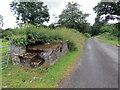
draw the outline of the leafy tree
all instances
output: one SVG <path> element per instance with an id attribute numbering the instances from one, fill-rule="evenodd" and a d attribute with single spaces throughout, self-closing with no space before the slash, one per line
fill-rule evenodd
<path id="1" fill-rule="evenodd" d="M 105 25 L 100 28 L 100 32 L 102 33 L 106 33 L 106 32 L 111 34 L 112 35 L 117 36 L 118 38 L 119 32 L 118 34 L 118 29 L 116 28 L 116 24 L 107 24 Z"/>
<path id="2" fill-rule="evenodd" d="M 41 2 L 15 2 L 13 1 L 10 5 L 11 10 L 13 11 L 16 16 L 16 18 L 18 21 L 17 23 L 22 23 L 20 22 L 19 22 L 21 19 L 23 23 L 28 23 L 38 26 L 42 25 L 45 21 L 49 21 L 50 15 L 49 17 L 48 9 L 46 5 L 44 5 L 44 3 L 40 1 Z"/>
<path id="3" fill-rule="evenodd" d="M 62 15 L 59 15 L 58 25 L 60 26 L 64 26 L 68 28 L 72 28 L 77 29 L 80 31 L 84 30 L 83 29 L 83 24 L 87 22 L 86 17 L 90 15 L 86 14 L 85 14 L 79 9 L 80 7 L 81 6 L 77 3 L 72 2 L 68 2 L 67 6 L 66 4 L 66 9 L 63 10 L 61 14 Z"/>
<path id="4" fill-rule="evenodd" d="M 90 33 L 92 29 L 92 28 L 90 24 L 91 23 L 84 23 L 82 24 L 82 28 L 81 32 L 84 33 Z"/>
<path id="5" fill-rule="evenodd" d="M 92 36 L 97 35 L 101 34 L 100 33 L 100 28 L 107 23 L 104 21 L 99 21 L 99 17 L 98 16 L 95 18 L 95 22 L 92 27 L 91 34 Z"/>
<path id="6" fill-rule="evenodd" d="M 54 23 L 50 24 L 48 27 L 51 29 L 55 29 L 56 27 Z"/>
<path id="7" fill-rule="evenodd" d="M 3 17 L 4 16 L 0 15 L 0 27 L 3 27 Z"/>
<path id="8" fill-rule="evenodd" d="M 100 28 L 101 30 L 101 27 L 105 25 L 105 23 L 106 25 L 109 20 L 114 20 L 115 19 L 120 20 L 120 16 L 119 18 L 120 14 L 120 1 L 115 1 L 117 2 L 103 2 L 97 3 L 99 4 L 92 9 L 96 12 L 94 13 L 98 13 L 97 14 L 94 25 L 93 26 L 92 33 L 91 31 L 92 35 L 97 35 L 101 33 Z"/>
<path id="9" fill-rule="evenodd" d="M 115 24 L 117 31 L 116 32 L 120 42 L 120 22 L 119 22 Z"/>
<path id="10" fill-rule="evenodd" d="M 107 21 L 111 19 L 112 20 L 116 19 L 119 20 L 120 20 L 120 1 L 115 1 L 117 2 L 102 2 L 98 3 L 98 5 L 94 7 L 95 14 L 96 12 L 97 14 L 100 18 L 98 19 L 102 20 L 106 20 Z"/>

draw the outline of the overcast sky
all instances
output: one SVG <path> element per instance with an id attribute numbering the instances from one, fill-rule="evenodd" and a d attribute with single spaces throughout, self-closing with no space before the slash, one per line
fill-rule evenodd
<path id="1" fill-rule="evenodd" d="M 68 4 L 67 3 L 71 1 L 76 2 L 81 5 L 80 10 L 81 10 L 85 13 L 89 13 L 90 15 L 87 19 L 90 24 L 91 22 L 91 26 L 94 22 L 95 16 L 96 16 L 93 10 L 93 7 L 97 5 L 98 2 L 100 2 L 100 0 L 41 0 L 45 3 L 44 4 L 48 6 L 50 15 L 50 19 L 49 23 L 54 23 L 55 21 L 55 16 L 53 15 L 59 16 L 57 15 L 61 14 L 62 10 L 66 8 L 64 7 Z M 13 28 L 17 26 L 16 21 L 16 19 L 12 12 L 11 12 L 9 4 L 10 4 L 10 2 L 14 1 L 12 0 L 2 0 L 0 3 L 0 13 L 3 17 L 4 27 L 3 26 L 4 30 L 6 28 Z"/>

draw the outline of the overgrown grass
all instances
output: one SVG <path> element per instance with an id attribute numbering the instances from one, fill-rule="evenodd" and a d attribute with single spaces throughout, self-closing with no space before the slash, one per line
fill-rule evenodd
<path id="1" fill-rule="evenodd" d="M 36 44 L 36 42 L 42 44 L 49 43 L 47 42 L 52 43 L 57 43 L 61 41 L 69 40 L 68 46 L 69 44 L 69 50 L 73 51 L 72 50 L 80 49 L 85 37 L 79 32 L 73 29 L 61 28 L 57 28 L 52 30 L 48 28 L 38 27 L 36 27 L 32 25 L 26 25 L 26 26 L 19 28 L 17 28 L 15 29 L 4 33 L 4 36 L 9 37 L 11 39 L 13 39 L 13 43 L 17 45 L 27 46 L 25 45 L 30 46 Z"/>
<path id="2" fill-rule="evenodd" d="M 97 36 L 96 37 L 107 43 L 114 45 L 119 45 L 120 44 L 117 37 L 113 36 L 108 33 L 109 34 L 104 34 Z"/>
<path id="3" fill-rule="evenodd" d="M 0 46 L 6 46 L 10 44 L 8 40 L 4 39 L 0 39 Z"/>

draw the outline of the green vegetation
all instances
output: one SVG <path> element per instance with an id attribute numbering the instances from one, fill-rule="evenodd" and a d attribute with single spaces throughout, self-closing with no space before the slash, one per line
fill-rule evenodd
<path id="1" fill-rule="evenodd" d="M 50 66 L 47 70 L 43 68 L 45 67 L 44 66 L 36 68 L 27 67 L 23 66 L 13 66 L 11 60 L 8 68 L 4 69 L 2 73 L 3 77 L 3 82 L 2 80 L 3 87 L 14 88 L 57 88 L 58 86 L 58 84 L 61 80 L 63 78 L 69 74 L 67 73 L 75 63 L 77 59 L 76 59 L 80 54 L 82 51 L 86 37 L 76 30 L 72 29 L 62 28 L 57 28 L 52 30 L 52 29 L 40 27 L 36 27 L 32 25 L 26 25 L 26 26 L 19 28 L 14 29 L 4 33 L 5 37 L 8 38 L 7 35 L 9 35 L 9 38 L 14 40 L 14 44 L 19 45 L 27 45 L 29 46 L 39 44 L 43 44 L 48 42 L 51 43 L 57 43 L 62 40 L 62 41 L 67 40 L 69 41 L 69 48 L 70 52 L 69 52 L 59 59 L 54 65 Z M 23 35 L 24 32 L 27 35 Z"/>
<path id="2" fill-rule="evenodd" d="M 10 44 L 7 40 L 3 39 L 0 39 L 0 47 L 3 46 L 8 46 Z M 0 52 L 2 52 L 6 51 L 10 49 L 11 48 L 8 47 L 0 49 Z M 7 54 L 6 53 L 2 53 L 1 55 L 0 53 L 0 56 L 3 55 Z"/>
<path id="3" fill-rule="evenodd" d="M 0 48 L 1 46 L 5 46 L 9 45 L 9 42 L 8 41 L 4 39 L 0 39 Z M 3 51 L 5 51 L 9 50 L 9 47 L 5 47 L 7 48 L 0 49 L 0 52 L 5 52 L 4 53 L 0 53 L 0 57 L 6 55 L 6 52 Z M 6 61 L 7 59 L 7 57 L 3 57 L 5 58 L 0 59 L 0 63 Z M 0 70 L 0 82 L 2 82 L 2 75 L 2 71 Z M 7 65 L 5 62 L 4 64 L 2 64 L 0 65 L 0 69 L 3 67 Z M 0 85 L 0 90 L 2 87 L 2 83 Z"/>
<path id="4" fill-rule="evenodd" d="M 120 44 L 118 42 L 119 33 L 117 32 L 119 31 L 117 27 L 116 28 L 116 24 L 108 24 L 101 26 L 101 28 L 99 30 L 100 35 L 98 36 L 97 37 L 105 42 L 111 44 L 116 45 Z"/>
<path id="5" fill-rule="evenodd" d="M 107 24 L 103 26 L 100 28 L 100 33 L 110 33 L 113 37 L 113 35 L 117 37 L 119 37 L 119 31 L 117 27 L 116 28 L 116 24 Z"/>
<path id="6" fill-rule="evenodd" d="M 69 41 L 68 45 L 69 43 L 69 50 L 75 50 L 80 49 L 81 45 L 82 44 L 83 44 L 84 39 L 84 35 L 83 35 L 77 31 L 73 29 L 61 28 L 57 28 L 52 30 L 48 28 L 38 27 L 36 27 L 32 25 L 26 25 L 26 26 L 19 28 L 14 29 L 7 32 L 7 30 L 4 34 L 5 38 L 7 33 L 7 37 L 8 35 L 10 39 L 12 39 L 14 44 L 18 45 L 29 46 L 37 44 L 35 43 L 40 44 L 44 44 L 49 42 L 50 43 L 58 43 L 58 42 L 67 40 Z"/>
<path id="7" fill-rule="evenodd" d="M 118 45 L 119 43 L 118 42 L 119 34 L 120 36 L 119 29 L 115 26 L 118 24 L 107 24 L 100 26 L 99 30 L 98 32 L 98 30 L 94 31 L 100 34 L 97 36 L 97 37 L 102 40 L 106 42 L 114 45 Z M 96 27 L 99 27 L 99 26 L 97 26 L 97 23 L 96 26 Z M 97 29 L 99 28 L 95 28 Z"/>
<path id="8" fill-rule="evenodd" d="M 98 3 L 98 5 L 94 7 L 94 11 L 95 11 L 97 15 L 95 19 L 95 22 L 92 27 L 87 21 L 86 18 L 89 14 L 86 14 L 82 12 L 79 8 L 80 4 L 72 2 L 68 2 L 65 9 L 63 11 L 59 16 L 59 20 L 57 22 L 53 23 L 47 27 L 47 26 L 43 25 L 44 22 L 49 21 L 50 16 L 49 15 L 47 6 L 42 3 L 44 2 L 12 2 L 10 5 L 11 10 L 15 13 L 16 17 L 16 19 L 22 21 L 20 24 L 19 22 L 17 23 L 21 26 L 18 28 L 5 30 L 1 32 L 3 32 L 3 37 L 6 39 L 0 39 L 1 43 L 2 41 L 1 46 L 4 46 L 9 44 L 10 43 L 6 40 L 11 40 L 13 44 L 20 46 L 27 46 L 31 47 L 33 45 L 51 43 L 59 43 L 57 42 L 68 40 L 69 42 L 68 41 L 69 52 L 59 59 L 55 64 L 51 66 L 46 70 L 43 66 L 36 68 L 21 66 L 16 66 L 12 64 L 12 61 L 10 61 L 8 68 L 4 69 L 2 73 L 3 82 L 2 80 L 3 87 L 12 88 L 57 88 L 59 83 L 61 79 L 68 75 L 66 72 L 68 72 L 71 67 L 75 64 L 77 56 L 81 53 L 86 37 L 88 38 L 92 36 L 98 35 L 100 36 L 95 36 L 98 38 L 106 42 L 114 45 L 118 45 L 118 38 L 120 35 L 118 32 L 120 28 L 120 23 L 114 24 L 107 24 L 109 20 L 120 19 L 118 16 L 120 15 L 120 1 L 115 1 L 117 2 L 109 2 L 111 3 L 102 2 Z M 2 18 L 1 16 L 0 24 L 1 26 L 3 25 Z M 8 50 L 6 49 L 2 49 L 2 51 Z M 3 53 L 2 55 L 3 55 L 7 53 Z M 28 23 L 28 24 L 25 25 L 25 23 Z M 84 33 L 84 35 L 82 34 L 80 33 Z"/>
<path id="9" fill-rule="evenodd" d="M 2 46 L 6 46 L 10 44 L 9 43 L 8 41 L 4 39 L 0 39 L 0 48 Z M 1 49 L 0 50 L 0 52 L 4 52 L 5 53 L 0 53 L 0 57 L 3 56 L 4 56 L 8 53 L 3 51 L 7 51 L 11 48 L 7 47 L 6 47 Z M 0 63 L 1 63 L 5 61 L 7 60 L 7 57 L 2 57 L 4 58 L 0 59 Z M 6 63 L 2 64 L 0 66 L 0 68 L 6 66 L 8 64 Z"/>
<path id="10" fill-rule="evenodd" d="M 45 5 L 44 4 L 42 1 L 36 2 L 18 2 L 20 1 L 16 2 L 15 0 L 10 4 L 11 11 L 12 10 L 16 16 L 16 19 L 19 21 L 16 23 L 20 24 L 22 23 L 26 23 L 26 22 L 30 24 L 32 24 L 38 26 L 43 25 L 44 22 L 49 21 L 50 16 L 49 15 L 47 6 Z"/>
<path id="11" fill-rule="evenodd" d="M 107 2 L 100 2 L 97 4 L 98 5 L 93 8 L 96 13 L 97 13 L 97 17 L 99 17 L 99 21 L 101 19 L 106 21 L 111 20 L 118 19 L 119 21 L 120 17 L 119 19 L 120 11 L 120 1 L 118 0 L 119 1 Z"/>
<path id="12" fill-rule="evenodd" d="M 8 41 L 4 39 L 0 39 L 0 48 L 1 46 L 5 46 L 9 45 L 9 42 Z M 0 52 L 8 51 L 8 50 L 11 48 L 8 47 L 0 49 Z M 7 55 L 6 54 L 6 52 L 1 54 L 0 55 L 1 56 Z M 0 61 L 1 63 L 1 59 Z M 3 59 L 2 60 L 3 62 Z"/>
<path id="13" fill-rule="evenodd" d="M 4 39 L 0 39 L 0 46 L 5 46 L 9 45 L 9 44 L 8 40 Z"/>
<path id="14" fill-rule="evenodd" d="M 75 60 L 76 56 L 80 53 L 78 52 L 70 52 L 68 53 L 58 60 L 58 62 L 52 66 L 48 67 L 50 68 L 46 70 L 40 67 L 38 68 L 34 68 L 19 66 L 14 66 L 11 64 L 9 64 L 8 68 L 4 69 L 2 73 L 3 77 L 2 76 L 3 82 L 2 80 L 3 87 L 7 86 L 9 88 L 55 88 L 59 85 L 57 85 L 60 81 L 61 79 L 67 75 L 68 74 L 64 72 L 75 62 Z"/>
<path id="15" fill-rule="evenodd" d="M 72 2 L 68 2 L 68 5 L 67 3 L 66 7 L 59 16 L 59 19 L 57 23 L 59 27 L 62 26 L 64 26 L 68 28 L 73 28 L 79 31 L 80 32 L 86 33 L 90 30 L 89 26 L 90 28 L 89 22 L 88 24 L 86 19 L 89 15 L 90 14 L 82 13 L 84 12 L 80 10 L 80 5 L 77 3 Z"/>
<path id="16" fill-rule="evenodd" d="M 119 22 L 115 24 L 110 24 L 112 25 L 108 24 L 109 19 L 110 20 L 115 20 L 115 19 L 119 21 L 120 19 L 119 14 L 120 16 L 120 1 L 118 0 L 119 1 L 111 2 L 99 2 L 93 9 L 97 15 L 96 14 L 95 22 L 92 27 L 91 34 L 93 35 L 91 36 L 98 35 L 107 31 L 108 32 L 115 36 L 119 37 L 120 35 L 119 28 L 120 30 L 120 22 Z"/>
<path id="17" fill-rule="evenodd" d="M 107 33 L 105 34 L 104 34 L 97 36 L 96 37 L 107 43 L 114 45 L 119 45 L 118 38 L 108 33 Z"/>

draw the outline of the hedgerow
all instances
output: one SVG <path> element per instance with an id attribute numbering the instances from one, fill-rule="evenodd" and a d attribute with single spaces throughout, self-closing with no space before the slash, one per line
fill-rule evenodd
<path id="1" fill-rule="evenodd" d="M 58 42 L 63 41 L 67 40 L 69 41 L 68 44 L 69 50 L 78 50 L 83 43 L 78 43 L 82 40 L 84 42 L 85 37 L 80 33 L 77 31 L 73 29 L 61 28 L 52 29 L 52 31 L 50 28 L 38 27 L 37 27 L 33 25 L 27 25 L 23 26 L 19 28 L 14 29 L 10 31 L 10 35 L 8 34 L 10 39 L 12 39 L 13 43 L 13 44 L 18 45 L 26 46 L 27 44 L 27 46 L 36 45 L 37 42 L 37 44 L 40 43 L 38 44 L 53 43 L 60 43 Z"/>

